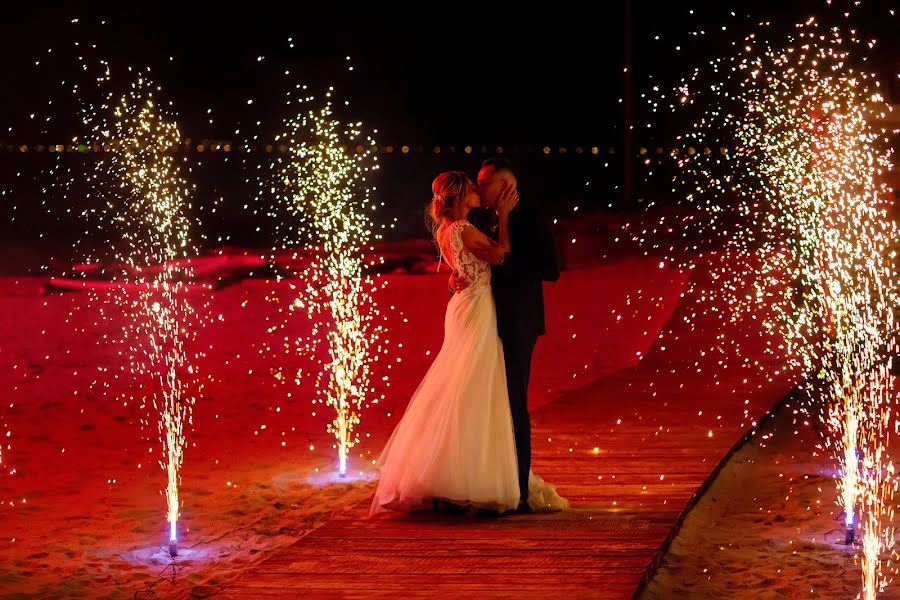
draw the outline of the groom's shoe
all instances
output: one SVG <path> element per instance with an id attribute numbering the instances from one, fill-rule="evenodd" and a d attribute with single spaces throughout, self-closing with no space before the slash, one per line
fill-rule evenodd
<path id="1" fill-rule="evenodd" d="M 519 503 L 519 504 L 516 510 L 515 509 L 515 514 L 529 514 L 533 512 L 527 502 L 528 501 L 523 501 Z"/>

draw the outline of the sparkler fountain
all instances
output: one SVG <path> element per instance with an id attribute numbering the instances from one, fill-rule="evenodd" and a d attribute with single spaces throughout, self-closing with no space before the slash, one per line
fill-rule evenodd
<path id="1" fill-rule="evenodd" d="M 83 215 L 107 233 L 113 261 L 110 274 L 117 286 L 108 299 L 126 309 L 122 343 L 127 346 L 128 369 L 133 378 L 152 378 L 152 400 L 162 452 L 160 467 L 165 471 L 169 555 L 178 555 L 179 473 L 184 457 L 186 428 L 191 424 L 192 409 L 201 388 L 194 363 L 184 344 L 192 339 L 202 321 L 187 297 L 191 266 L 188 257 L 197 254 L 191 242 L 190 191 L 176 153 L 182 142 L 177 124 L 154 96 L 160 90 L 146 76 L 138 76 L 126 94 L 109 93 L 97 112 L 88 105 L 83 111 L 83 123 L 91 131 L 90 139 L 107 151 L 94 162 L 94 172 L 87 177 L 95 193 L 104 199 L 105 209 L 99 217 L 90 210 Z M 108 84 L 111 78 L 108 67 L 99 83 Z"/>
<path id="2" fill-rule="evenodd" d="M 879 92 L 874 76 L 851 68 L 852 51 L 864 42 L 852 35 L 847 39 L 838 28 L 825 30 L 813 18 L 797 26 L 785 47 L 777 49 L 754 33 L 745 38 L 738 56 L 710 61 L 717 81 L 705 84 L 699 70 L 679 87 L 679 104 L 702 111 L 686 141 L 701 144 L 717 138 L 728 150 L 720 153 L 688 151 L 677 162 L 690 190 L 685 199 L 710 217 L 701 221 L 700 239 L 717 239 L 729 255 L 755 265 L 756 277 L 748 286 L 752 293 L 723 290 L 735 313 L 762 310 L 771 350 L 785 348 L 794 367 L 805 376 L 808 389 L 827 424 L 826 444 L 839 466 L 837 486 L 849 543 L 855 539 L 854 526 L 862 529 L 863 598 L 870 600 L 891 581 L 885 570 L 894 541 L 889 505 L 897 484 L 889 451 L 891 415 L 896 398 L 889 366 L 898 346 L 893 311 L 899 299 L 891 245 L 900 235 L 884 211 L 888 195 L 883 176 L 890 168 L 889 131 L 876 125 L 890 109 Z"/>
<path id="3" fill-rule="evenodd" d="M 311 262 L 300 276 L 305 284 L 299 295 L 291 300 L 288 311 L 303 310 L 315 324 L 310 338 L 294 340 L 294 348 L 317 363 L 317 396 L 312 403 L 330 406 L 336 413 L 327 430 L 335 437 L 340 477 L 346 476 L 350 451 L 360 439 L 356 429 L 363 408 L 378 401 L 370 384 L 370 365 L 385 353 L 381 342 L 385 329 L 375 296 L 380 285 L 364 272 L 371 259 L 366 256 L 372 236 L 369 212 L 375 208 L 370 199 L 371 187 L 368 179 L 377 168 L 372 137 L 363 137 L 360 123 L 344 124 L 335 117 L 330 88 L 321 106 L 314 109 L 315 96 L 305 96 L 292 102 L 302 107 L 299 113 L 285 121 L 283 131 L 275 140 L 287 147 L 286 157 L 275 160 L 273 168 L 273 187 L 279 207 L 275 214 L 280 218 L 286 213 L 279 226 L 281 236 L 288 247 L 306 243 L 312 252 Z M 323 362 L 317 350 L 324 340 L 328 357 Z"/>

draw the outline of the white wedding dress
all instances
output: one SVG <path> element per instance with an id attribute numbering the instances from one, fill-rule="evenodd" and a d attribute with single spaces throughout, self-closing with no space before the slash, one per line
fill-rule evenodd
<path id="1" fill-rule="evenodd" d="M 446 308 L 443 346 L 410 401 L 405 413 L 386 445 L 377 463 L 381 477 L 370 511 L 370 516 L 388 509 L 406 511 L 430 506 L 434 497 L 461 505 L 503 511 L 516 509 L 520 498 L 515 441 L 508 397 L 503 350 L 497 331 L 495 306 L 491 286 L 490 264 L 478 259 L 464 247 L 461 237 L 462 229 L 473 225 L 461 219 L 448 227 L 451 264 L 470 285 L 454 295 Z M 529 482 L 529 505 L 534 512 L 568 509 L 568 502 L 557 495 L 554 488 L 532 473 Z"/>

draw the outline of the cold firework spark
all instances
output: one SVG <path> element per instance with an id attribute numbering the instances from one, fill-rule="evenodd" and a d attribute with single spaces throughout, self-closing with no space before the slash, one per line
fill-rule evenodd
<path id="1" fill-rule="evenodd" d="M 710 63 L 717 80 L 708 85 L 699 70 L 679 88 L 679 103 L 702 111 L 685 141 L 699 145 L 717 140 L 728 150 L 721 153 L 688 152 L 677 160 L 689 190 L 685 200 L 705 213 L 687 233 L 754 265 L 757 277 L 747 285 L 724 290 L 736 315 L 762 307 L 771 350 L 785 349 L 820 405 L 829 430 L 825 443 L 839 464 L 838 497 L 849 529 L 860 515 L 864 598 L 871 599 L 891 580 L 886 568 L 894 543 L 890 503 L 897 484 L 889 454 L 890 415 L 896 396 L 889 370 L 898 349 L 893 309 L 898 302 L 892 244 L 900 235 L 886 213 L 888 191 L 883 177 L 890 168 L 889 131 L 878 126 L 889 110 L 873 75 L 851 68 L 852 50 L 863 45 L 858 38 L 845 39 L 839 29 L 821 30 L 813 18 L 799 26 L 783 48 L 775 48 L 755 34 L 745 38 L 740 55 Z"/>
<path id="2" fill-rule="evenodd" d="M 362 409 L 378 402 L 370 382 L 370 366 L 387 352 L 383 347 L 384 321 L 375 298 L 380 285 L 365 273 L 366 266 L 374 261 L 366 257 L 372 236 L 369 212 L 376 207 L 370 200 L 370 177 L 377 168 L 373 138 L 363 136 L 361 123 L 343 124 L 335 115 L 329 90 L 319 108 L 313 107 L 317 100 L 313 95 L 294 100 L 301 108 L 299 114 L 286 120 L 276 141 L 286 146 L 286 155 L 277 159 L 273 166 L 273 187 L 277 202 L 280 236 L 287 248 L 305 244 L 309 250 L 309 264 L 299 276 L 302 283 L 287 312 L 303 309 L 313 322 L 312 334 L 306 339 L 285 340 L 285 344 L 316 362 L 317 397 L 312 403 L 330 406 L 336 413 L 327 430 L 334 435 L 341 475 L 346 474 L 349 452 L 359 440 L 358 426 Z M 323 342 L 327 349 L 326 358 L 317 350 Z M 269 330 L 271 334 L 284 327 L 284 323 Z M 297 384 L 303 375 L 302 368 L 295 377 Z"/>
<path id="3" fill-rule="evenodd" d="M 99 216 L 88 210 L 85 216 L 106 232 L 109 251 L 108 275 L 116 284 L 109 299 L 125 309 L 124 339 L 130 374 L 136 380 L 151 379 L 145 394 L 151 397 L 163 454 L 159 464 L 168 477 L 165 490 L 170 554 L 177 554 L 177 523 L 179 516 L 179 471 L 184 458 L 185 430 L 191 423 L 192 408 L 201 390 L 195 365 L 184 345 L 194 337 L 201 320 L 188 300 L 188 282 L 192 273 L 189 257 L 197 253 L 191 242 L 190 187 L 184 175 L 176 151 L 183 141 L 175 119 L 162 108 L 155 95 L 160 90 L 146 77 L 138 76 L 126 94 L 109 93 L 97 112 L 89 107 L 84 111 L 84 123 L 92 132 L 85 143 L 99 145 L 102 153 L 89 177 L 93 192 L 102 198 L 106 206 Z M 108 85 L 111 79 L 108 68 L 99 82 Z"/>

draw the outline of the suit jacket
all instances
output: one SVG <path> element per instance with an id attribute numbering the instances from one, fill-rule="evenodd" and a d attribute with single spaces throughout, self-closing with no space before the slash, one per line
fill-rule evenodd
<path id="1" fill-rule="evenodd" d="M 520 199 L 509 215 L 510 243 L 511 249 L 503 265 L 492 265 L 492 287 L 497 313 L 498 334 L 503 339 L 532 340 L 545 333 L 545 323 L 542 281 L 557 281 L 560 273 L 559 255 L 549 224 L 527 203 Z M 494 240 L 498 239 L 499 217 L 493 209 L 477 208 L 469 211 L 468 220 L 480 230 Z"/>

